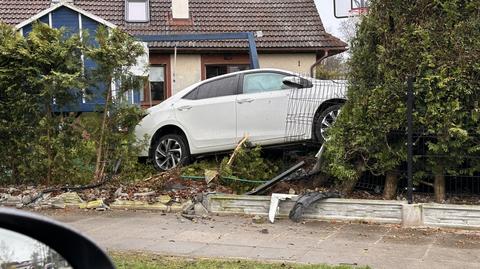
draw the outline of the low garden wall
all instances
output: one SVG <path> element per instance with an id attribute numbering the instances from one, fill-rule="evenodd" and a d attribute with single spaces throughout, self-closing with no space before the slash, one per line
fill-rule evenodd
<path id="1" fill-rule="evenodd" d="M 435 204 L 418 204 L 410 205 L 405 201 L 362 200 L 354 199 L 326 199 L 313 205 L 305 211 L 304 217 L 307 219 L 315 219 L 349 221 L 362 221 L 376 223 L 382 223 L 401 224 L 407 227 L 420 227 L 422 226 L 433 227 L 469 228 L 476 229 L 480 228 L 480 206 L 449 205 Z M 212 194 L 207 197 L 207 204 L 208 210 L 212 213 L 222 215 L 236 214 L 257 215 L 268 215 L 270 204 L 270 196 L 224 195 L 226 194 Z M 295 203 L 296 197 L 289 200 L 280 201 L 276 216 L 281 218 L 288 217 L 289 212 Z"/>
<path id="2" fill-rule="evenodd" d="M 423 222 L 425 226 L 446 227 L 471 228 L 480 228 L 480 206 L 458 205 L 425 204 L 422 205 L 423 213 Z"/>

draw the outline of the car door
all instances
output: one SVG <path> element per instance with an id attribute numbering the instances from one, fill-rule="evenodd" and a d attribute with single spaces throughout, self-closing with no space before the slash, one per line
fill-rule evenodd
<path id="1" fill-rule="evenodd" d="M 251 142 L 264 145 L 281 143 L 285 141 L 287 107 L 289 96 L 291 89 L 283 84 L 283 79 L 290 74 L 276 72 L 256 72 L 252 73 L 245 73 L 240 78 L 240 82 L 242 93 L 236 96 L 237 114 L 237 141 L 248 134 Z"/>
<path id="2" fill-rule="evenodd" d="M 208 81 L 200 85 L 174 104 L 176 119 L 185 129 L 189 136 L 189 143 L 191 148 L 194 147 L 199 152 L 207 152 L 230 149 L 235 147 L 236 129 L 236 96 L 238 89 L 238 75 L 235 75 Z"/>

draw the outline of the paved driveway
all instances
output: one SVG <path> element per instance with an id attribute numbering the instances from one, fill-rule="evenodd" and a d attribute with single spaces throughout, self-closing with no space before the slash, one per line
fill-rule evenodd
<path id="1" fill-rule="evenodd" d="M 201 219 L 193 222 L 177 215 L 146 212 L 122 211 L 94 212 L 71 212 L 51 211 L 45 213 L 85 233 L 107 250 L 124 251 L 145 251 L 170 255 L 182 255 L 194 257 L 225 257 L 308 263 L 347 264 L 369 265 L 373 268 L 480 268 L 480 232 L 431 229 L 405 229 L 395 226 L 322 222 L 309 222 L 302 224 L 297 224 L 287 220 L 281 220 L 273 224 L 253 224 L 250 217 L 223 217 L 215 216 L 210 219 Z"/>

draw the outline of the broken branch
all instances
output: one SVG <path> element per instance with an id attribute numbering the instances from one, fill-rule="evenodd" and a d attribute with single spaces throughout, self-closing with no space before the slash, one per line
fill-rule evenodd
<path id="1" fill-rule="evenodd" d="M 249 135 L 247 134 L 246 134 L 243 139 L 239 142 L 237 146 L 233 152 L 228 162 L 227 161 L 227 165 L 231 166 L 233 162 L 235 157 L 238 153 L 238 152 L 243 145 L 248 139 Z"/>
<path id="2" fill-rule="evenodd" d="M 418 180 L 418 182 L 424 184 L 428 186 L 434 187 L 434 184 L 432 183 L 421 180 Z"/>

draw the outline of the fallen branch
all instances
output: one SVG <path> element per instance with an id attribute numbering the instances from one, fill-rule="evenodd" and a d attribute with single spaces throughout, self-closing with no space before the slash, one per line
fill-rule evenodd
<path id="1" fill-rule="evenodd" d="M 115 163 L 112 173 L 104 177 L 103 178 L 100 182 L 94 183 L 88 185 L 78 186 L 68 187 L 70 186 L 48 188 L 42 191 L 34 197 L 28 202 L 27 203 L 23 203 L 23 206 L 26 206 L 30 204 L 34 203 L 39 199 L 45 194 L 53 192 L 62 191 L 62 192 L 67 191 L 67 192 L 76 191 L 81 191 L 83 190 L 96 188 L 101 186 L 105 184 L 113 178 L 118 172 L 119 168 L 121 164 L 121 160 L 119 158 Z"/>
<path id="2" fill-rule="evenodd" d="M 418 182 L 426 185 L 432 187 L 434 187 L 434 184 L 432 183 L 421 180 L 418 180 Z"/>
<path id="3" fill-rule="evenodd" d="M 227 165 L 231 166 L 235 158 L 235 157 L 238 153 L 238 152 L 243 145 L 248 139 L 249 135 L 247 134 L 246 134 L 243 139 L 239 142 L 237 146 L 233 152 L 228 162 L 227 161 Z"/>
<path id="4" fill-rule="evenodd" d="M 154 191 L 149 191 L 151 192 L 138 193 L 134 193 L 134 195 L 132 196 L 137 197 L 141 197 L 152 196 L 156 194 L 156 192 Z"/>

